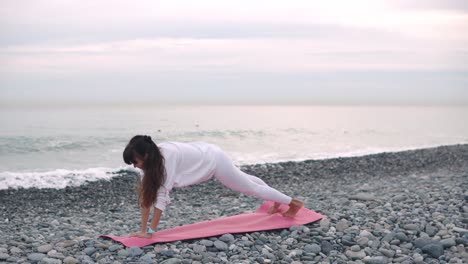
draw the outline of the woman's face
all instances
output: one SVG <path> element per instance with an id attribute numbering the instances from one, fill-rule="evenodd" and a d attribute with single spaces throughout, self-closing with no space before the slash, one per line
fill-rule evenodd
<path id="1" fill-rule="evenodd" d="M 133 166 L 136 168 L 143 169 L 143 160 L 139 159 L 140 158 L 135 157 L 135 162 L 134 160 Z"/>

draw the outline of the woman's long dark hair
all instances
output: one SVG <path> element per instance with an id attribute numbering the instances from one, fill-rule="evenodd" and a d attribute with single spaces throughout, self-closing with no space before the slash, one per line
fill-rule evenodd
<path id="1" fill-rule="evenodd" d="M 150 207 L 154 203 L 156 202 L 157 192 L 164 182 L 166 177 L 166 173 L 164 165 L 164 158 L 156 144 L 152 140 L 150 136 L 142 135 L 135 135 L 129 142 L 124 150 L 123 155 L 124 162 L 129 165 L 135 162 L 136 158 L 143 161 L 143 168 L 144 175 L 143 179 L 140 183 L 138 189 L 139 197 L 138 201 L 140 206 L 146 208 Z"/>

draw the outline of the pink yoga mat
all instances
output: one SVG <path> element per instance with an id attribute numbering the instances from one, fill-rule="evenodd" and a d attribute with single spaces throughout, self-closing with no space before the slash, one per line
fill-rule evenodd
<path id="1" fill-rule="evenodd" d="M 301 208 L 294 218 L 288 217 L 284 217 L 280 214 L 282 212 L 286 211 L 288 207 L 285 205 L 281 205 L 279 213 L 271 214 L 267 213 L 268 209 L 272 206 L 273 202 L 265 202 L 256 212 L 237 215 L 210 220 L 159 231 L 153 234 L 152 238 L 147 239 L 127 236 L 122 237 L 110 235 L 102 235 L 100 236 L 110 238 L 123 244 L 128 247 L 143 247 L 151 244 L 163 242 L 168 242 L 216 236 L 229 233 L 240 233 L 287 228 L 297 225 L 302 225 L 320 220 L 324 216 L 306 208 Z"/>

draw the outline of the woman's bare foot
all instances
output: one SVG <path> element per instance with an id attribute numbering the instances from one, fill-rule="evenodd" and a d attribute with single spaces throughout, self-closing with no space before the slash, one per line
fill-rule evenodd
<path id="1" fill-rule="evenodd" d="M 299 200 L 294 198 L 289 205 L 289 209 L 284 213 L 283 212 L 283 216 L 288 217 L 294 217 L 297 213 L 304 205 L 304 203 L 303 202 Z"/>
<path id="2" fill-rule="evenodd" d="M 274 205 L 269 208 L 268 212 L 269 214 L 273 214 L 277 212 L 278 212 L 280 205 L 280 203 L 275 202 Z"/>

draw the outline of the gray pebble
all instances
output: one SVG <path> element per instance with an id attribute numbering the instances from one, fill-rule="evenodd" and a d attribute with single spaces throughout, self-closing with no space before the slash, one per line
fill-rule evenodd
<path id="1" fill-rule="evenodd" d="M 314 244 L 307 244 L 309 245 L 305 245 L 303 249 L 304 251 L 304 252 L 308 253 L 312 253 L 316 254 L 320 253 L 322 249 L 321 249 L 320 245 Z"/>
<path id="2" fill-rule="evenodd" d="M 406 195 L 402 194 L 398 195 L 397 195 L 392 198 L 393 202 L 399 202 L 403 201 L 407 199 Z"/>
<path id="3" fill-rule="evenodd" d="M 399 232 L 395 234 L 395 238 L 403 242 L 407 241 L 409 240 L 408 236 L 404 233 L 403 232 Z"/>
<path id="4" fill-rule="evenodd" d="M 122 246 L 115 244 L 113 245 L 112 245 L 107 249 L 111 252 L 113 252 L 118 250 L 122 248 Z"/>
<path id="5" fill-rule="evenodd" d="M 326 232 L 329 230 L 330 224 L 330 219 L 328 218 L 323 218 L 319 221 L 321 222 L 319 223 L 322 230 Z"/>
<path id="6" fill-rule="evenodd" d="M 358 244 L 362 247 L 364 247 L 368 245 L 369 239 L 366 237 L 362 237 L 357 240 L 357 244 Z"/>
<path id="7" fill-rule="evenodd" d="M 364 263 L 369 264 L 386 264 L 388 263 L 388 259 L 386 257 L 382 256 L 376 256 L 372 257 L 366 256 L 363 260 Z"/>
<path id="8" fill-rule="evenodd" d="M 63 261 L 64 264 L 77 264 L 79 261 L 76 259 L 70 256 L 67 256 Z"/>
<path id="9" fill-rule="evenodd" d="M 463 234 L 468 234 L 468 229 L 466 229 L 458 227 L 454 227 L 452 230 L 455 232 Z"/>
<path id="10" fill-rule="evenodd" d="M 49 257 L 59 259 L 65 259 L 65 256 L 61 253 L 56 251 L 56 250 L 52 250 L 48 252 L 47 255 Z"/>
<path id="11" fill-rule="evenodd" d="M 425 246 L 422 249 L 423 252 L 437 259 L 444 254 L 444 249 L 442 245 L 440 244 L 429 244 Z"/>
<path id="12" fill-rule="evenodd" d="M 42 259 L 46 257 L 46 255 L 42 253 L 32 253 L 27 255 L 28 259 L 34 262 L 38 262 L 42 260 Z"/>
<path id="13" fill-rule="evenodd" d="M 444 239 L 440 241 L 440 242 L 444 248 L 449 248 L 456 245 L 456 243 L 455 238 L 446 238 L 448 239 Z"/>
<path id="14" fill-rule="evenodd" d="M 83 252 L 89 256 L 96 252 L 97 250 L 96 248 L 92 247 L 88 247 L 84 249 Z"/>
<path id="15" fill-rule="evenodd" d="M 434 226 L 433 226 L 430 224 L 426 224 L 425 229 L 425 233 L 426 233 L 431 237 L 432 237 L 437 233 L 438 229 Z"/>
<path id="16" fill-rule="evenodd" d="M 402 227 L 407 230 L 417 231 L 419 230 L 419 226 L 416 224 L 407 224 Z"/>
<path id="17" fill-rule="evenodd" d="M 344 230 L 348 228 L 349 225 L 347 220 L 346 219 L 342 219 L 337 223 L 336 228 L 336 230 L 339 232 L 343 232 Z"/>
<path id="18" fill-rule="evenodd" d="M 143 254 L 143 250 L 141 248 L 137 247 L 132 247 L 128 249 L 129 256 L 133 257 L 142 255 Z"/>
<path id="19" fill-rule="evenodd" d="M 214 243 L 214 246 L 219 250 L 223 251 L 228 249 L 228 248 L 227 244 L 222 241 L 218 240 L 217 239 Z"/>
<path id="20" fill-rule="evenodd" d="M 58 259 L 50 258 L 44 257 L 46 258 L 44 258 L 39 262 L 42 264 L 62 264 L 62 261 Z"/>
<path id="21" fill-rule="evenodd" d="M 43 245 L 38 247 L 37 250 L 38 252 L 42 253 L 46 253 L 53 249 L 53 246 L 49 244 L 45 245 Z"/>
<path id="22" fill-rule="evenodd" d="M 280 232 L 280 236 L 284 238 L 285 237 L 289 235 L 290 234 L 289 230 L 285 229 Z"/>
<path id="23" fill-rule="evenodd" d="M 424 257 L 418 253 L 414 253 L 416 254 L 412 254 L 414 255 L 412 256 L 414 261 L 417 262 L 422 262 L 424 259 Z"/>
<path id="24" fill-rule="evenodd" d="M 17 247 L 14 246 L 10 248 L 10 253 L 14 255 L 21 254 L 23 253 L 23 250 Z"/>
<path id="25" fill-rule="evenodd" d="M 199 253 L 206 252 L 206 247 L 203 245 L 194 245 L 193 250 L 195 253 Z"/>
<path id="26" fill-rule="evenodd" d="M 129 253 L 126 249 L 122 249 L 118 251 L 118 256 L 122 257 L 126 257 L 130 254 Z"/>
<path id="27" fill-rule="evenodd" d="M 169 250 L 165 250 L 160 253 L 165 256 L 170 257 L 174 256 L 176 252 L 174 250 L 170 249 Z"/>
<path id="28" fill-rule="evenodd" d="M 356 200 L 370 201 L 374 201 L 378 199 L 373 195 L 375 194 L 369 193 L 360 193 L 353 195 L 349 196 L 349 199 Z"/>
<path id="29" fill-rule="evenodd" d="M 293 238 L 287 238 L 283 243 L 287 245 L 293 245 L 295 243 L 295 239 Z"/>
<path id="30" fill-rule="evenodd" d="M 172 258 L 165 260 L 160 263 L 162 264 L 177 264 L 181 263 L 181 260 L 177 258 Z"/>
<path id="31" fill-rule="evenodd" d="M 356 252 L 351 250 L 347 250 L 345 253 L 347 257 L 348 256 L 351 260 L 354 260 L 363 259 L 366 255 L 364 251 L 360 251 Z"/>
<path id="32" fill-rule="evenodd" d="M 387 249 L 383 248 L 380 248 L 379 251 L 380 252 L 384 255 L 389 258 L 393 258 L 395 254 L 396 253 L 392 250 Z"/>
<path id="33" fill-rule="evenodd" d="M 214 245 L 214 244 L 213 242 L 209 240 L 204 239 L 202 240 L 198 243 L 207 247 L 210 247 Z"/>
<path id="34" fill-rule="evenodd" d="M 321 250 L 324 254 L 328 255 L 329 254 L 332 249 L 333 251 L 333 247 L 331 243 L 325 240 L 321 242 Z"/>
<path id="35" fill-rule="evenodd" d="M 359 245 L 355 245 L 351 247 L 351 251 L 356 252 L 360 251 L 361 249 Z"/>
<path id="36" fill-rule="evenodd" d="M 413 244 L 414 244 L 416 248 L 420 248 L 421 249 L 425 246 L 431 244 L 436 244 L 440 242 L 429 239 L 425 238 L 419 238 L 421 239 L 416 239 Z"/>
<path id="37" fill-rule="evenodd" d="M 0 260 L 5 260 L 9 258 L 11 256 L 9 254 L 5 253 L 0 253 Z"/>
<path id="38" fill-rule="evenodd" d="M 146 254 L 148 255 L 145 255 L 138 260 L 141 261 L 148 263 L 155 263 L 154 257 L 150 255 Z"/>
<path id="39" fill-rule="evenodd" d="M 223 235 L 218 239 L 224 242 L 230 243 L 234 241 L 235 239 L 233 235 L 231 234 L 225 234 Z"/>
<path id="40" fill-rule="evenodd" d="M 468 238 L 455 238 L 455 241 L 457 245 L 461 244 L 462 245 L 468 246 Z"/>

